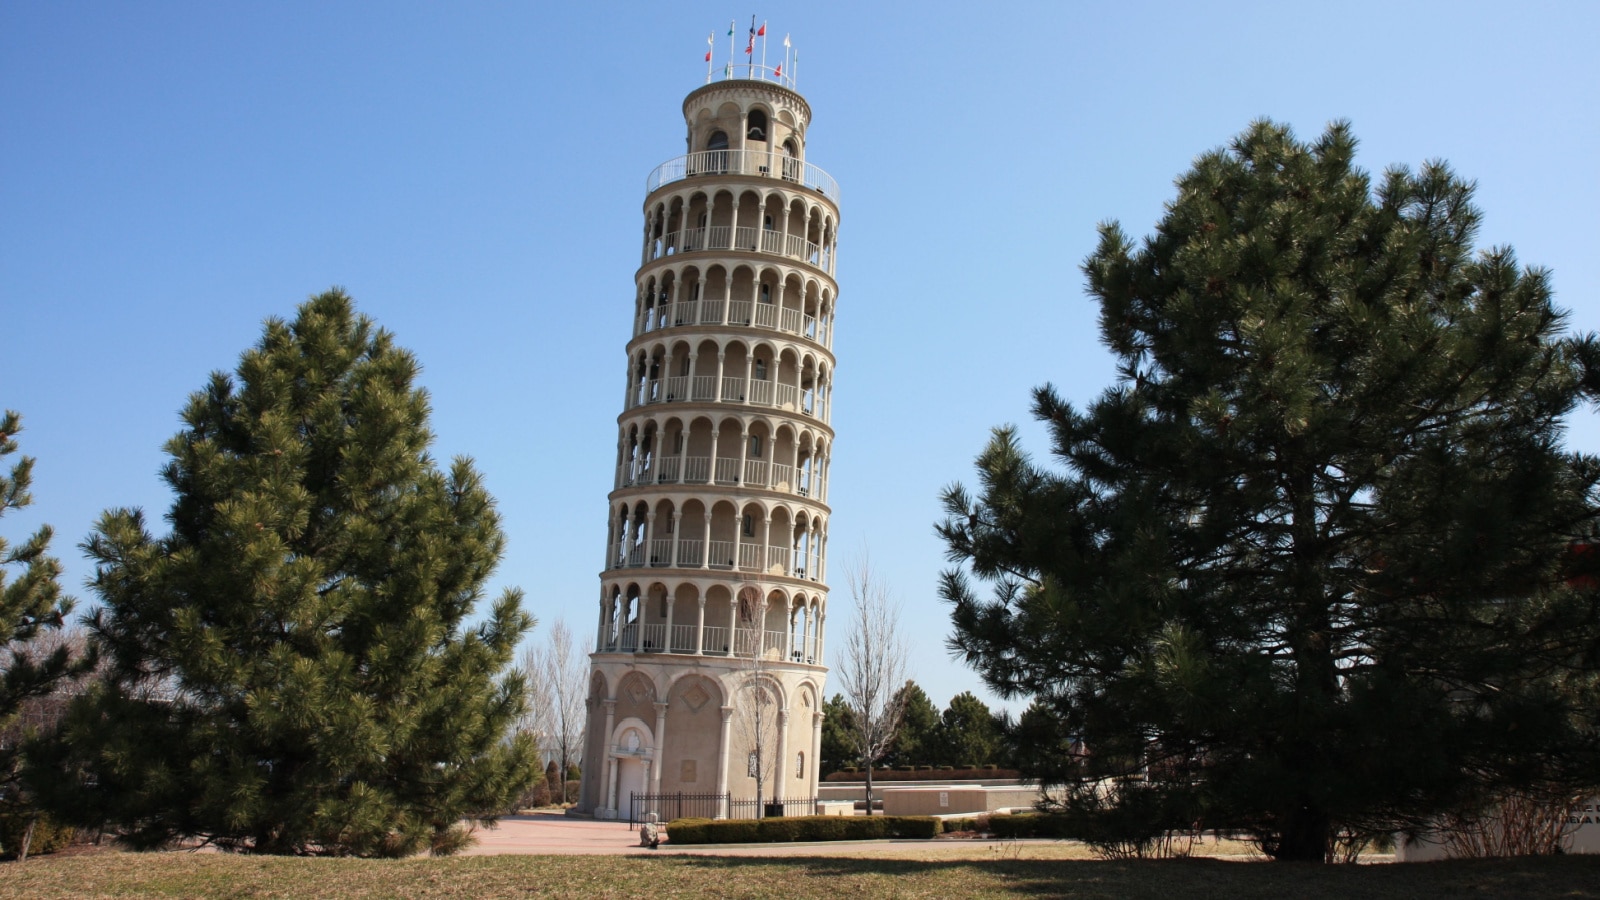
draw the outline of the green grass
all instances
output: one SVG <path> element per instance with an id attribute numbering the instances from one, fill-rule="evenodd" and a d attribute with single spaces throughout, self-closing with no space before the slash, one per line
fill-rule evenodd
<path id="1" fill-rule="evenodd" d="M 492 897 L 651 898 L 905 898 L 1133 898 L 1214 897 L 1235 900 L 1288 897 L 1375 898 L 1600 897 L 1600 856 L 1369 866 L 1316 866 L 1203 860 L 1125 862 L 1013 859 L 975 860 L 910 860 L 825 857 L 749 858 L 698 856 L 509 856 L 389 861 L 242 857 L 217 854 L 102 854 L 37 858 L 22 864 L 0 864 L 0 898 L 313 898 L 488 898 Z"/>

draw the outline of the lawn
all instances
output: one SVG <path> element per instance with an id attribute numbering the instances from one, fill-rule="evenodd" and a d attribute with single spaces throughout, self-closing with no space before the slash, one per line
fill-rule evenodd
<path id="1" fill-rule="evenodd" d="M 1354 898 L 1519 897 L 1562 898 L 1600 897 L 1600 856 L 1397 865 L 1313 866 L 1205 859 L 1133 862 L 990 858 L 923 860 L 829 857 L 745 858 L 702 856 L 508 856 L 392 861 L 274 858 L 175 853 L 151 854 L 101 853 L 0 864 L 0 898 L 182 898 L 487 898 L 491 897 L 652 898 L 932 898 L 936 899 L 1044 897 L 1127 898 L 1218 897 L 1233 900 L 1259 897 Z"/>

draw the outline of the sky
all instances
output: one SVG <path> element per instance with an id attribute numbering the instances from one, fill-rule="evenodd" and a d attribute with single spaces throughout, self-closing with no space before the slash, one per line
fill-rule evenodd
<path id="1" fill-rule="evenodd" d="M 80 608 L 94 602 L 79 544 L 104 508 L 141 506 L 156 520 L 173 498 L 157 475 L 186 397 L 260 338 L 261 322 L 336 284 L 421 359 L 439 460 L 473 456 L 498 502 L 509 545 L 492 587 L 519 585 L 543 625 L 564 617 L 580 635 L 593 635 L 647 173 L 683 151 L 682 96 L 704 83 L 706 33 L 718 33 L 717 64 L 726 60 L 728 20 L 768 22 L 772 63 L 788 33 L 799 52 L 798 88 L 814 110 L 806 156 L 842 186 L 830 538 L 831 620 L 845 620 L 844 565 L 865 558 L 901 603 L 913 677 L 941 707 L 964 689 L 995 700 L 944 645 L 951 626 L 935 585 L 947 561 L 934 529 L 946 485 L 973 481 L 973 460 L 996 425 L 1014 422 L 1039 458 L 1048 448 L 1028 413 L 1030 389 L 1047 382 L 1081 405 L 1110 385 L 1113 372 L 1079 268 L 1104 220 L 1147 235 L 1193 159 L 1267 116 L 1312 139 L 1332 120 L 1350 119 L 1369 172 L 1441 158 L 1478 184 L 1482 246 L 1513 245 L 1523 263 L 1547 268 L 1574 331 L 1600 330 L 1600 52 L 1600 3 L 1466 2 L 774 3 L 758 10 L 700 3 L 9 2 L 0 8 L 0 405 L 23 413 L 22 452 L 37 458 L 33 506 L 0 522 L 12 541 L 48 522 Z M 1571 445 L 1600 452 L 1600 422 L 1586 409 L 1571 421 Z M 828 664 L 844 639 L 834 624 Z"/>

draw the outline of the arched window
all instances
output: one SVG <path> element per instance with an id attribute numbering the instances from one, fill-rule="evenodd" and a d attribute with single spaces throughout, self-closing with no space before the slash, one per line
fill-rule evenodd
<path id="1" fill-rule="evenodd" d="M 748 126 L 747 139 L 756 141 L 765 142 L 767 138 L 768 119 L 764 111 L 758 109 L 749 111 L 747 119 Z"/>
<path id="2" fill-rule="evenodd" d="M 761 358 L 757 358 L 754 363 L 754 379 L 764 381 L 768 379 L 768 370 L 766 361 Z"/>
<path id="3" fill-rule="evenodd" d="M 728 135 L 724 132 L 719 130 L 713 132 L 709 137 L 706 148 L 709 151 L 727 150 L 729 145 Z"/>

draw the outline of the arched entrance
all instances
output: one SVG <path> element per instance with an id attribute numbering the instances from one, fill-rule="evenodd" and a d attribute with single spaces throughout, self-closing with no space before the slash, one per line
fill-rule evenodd
<path id="1" fill-rule="evenodd" d="M 654 759 L 654 739 L 650 728 L 637 718 L 629 717 L 617 725 L 610 745 L 612 768 L 612 789 L 607 806 L 620 819 L 628 816 L 632 796 L 647 794 L 650 782 L 650 768 Z"/>

